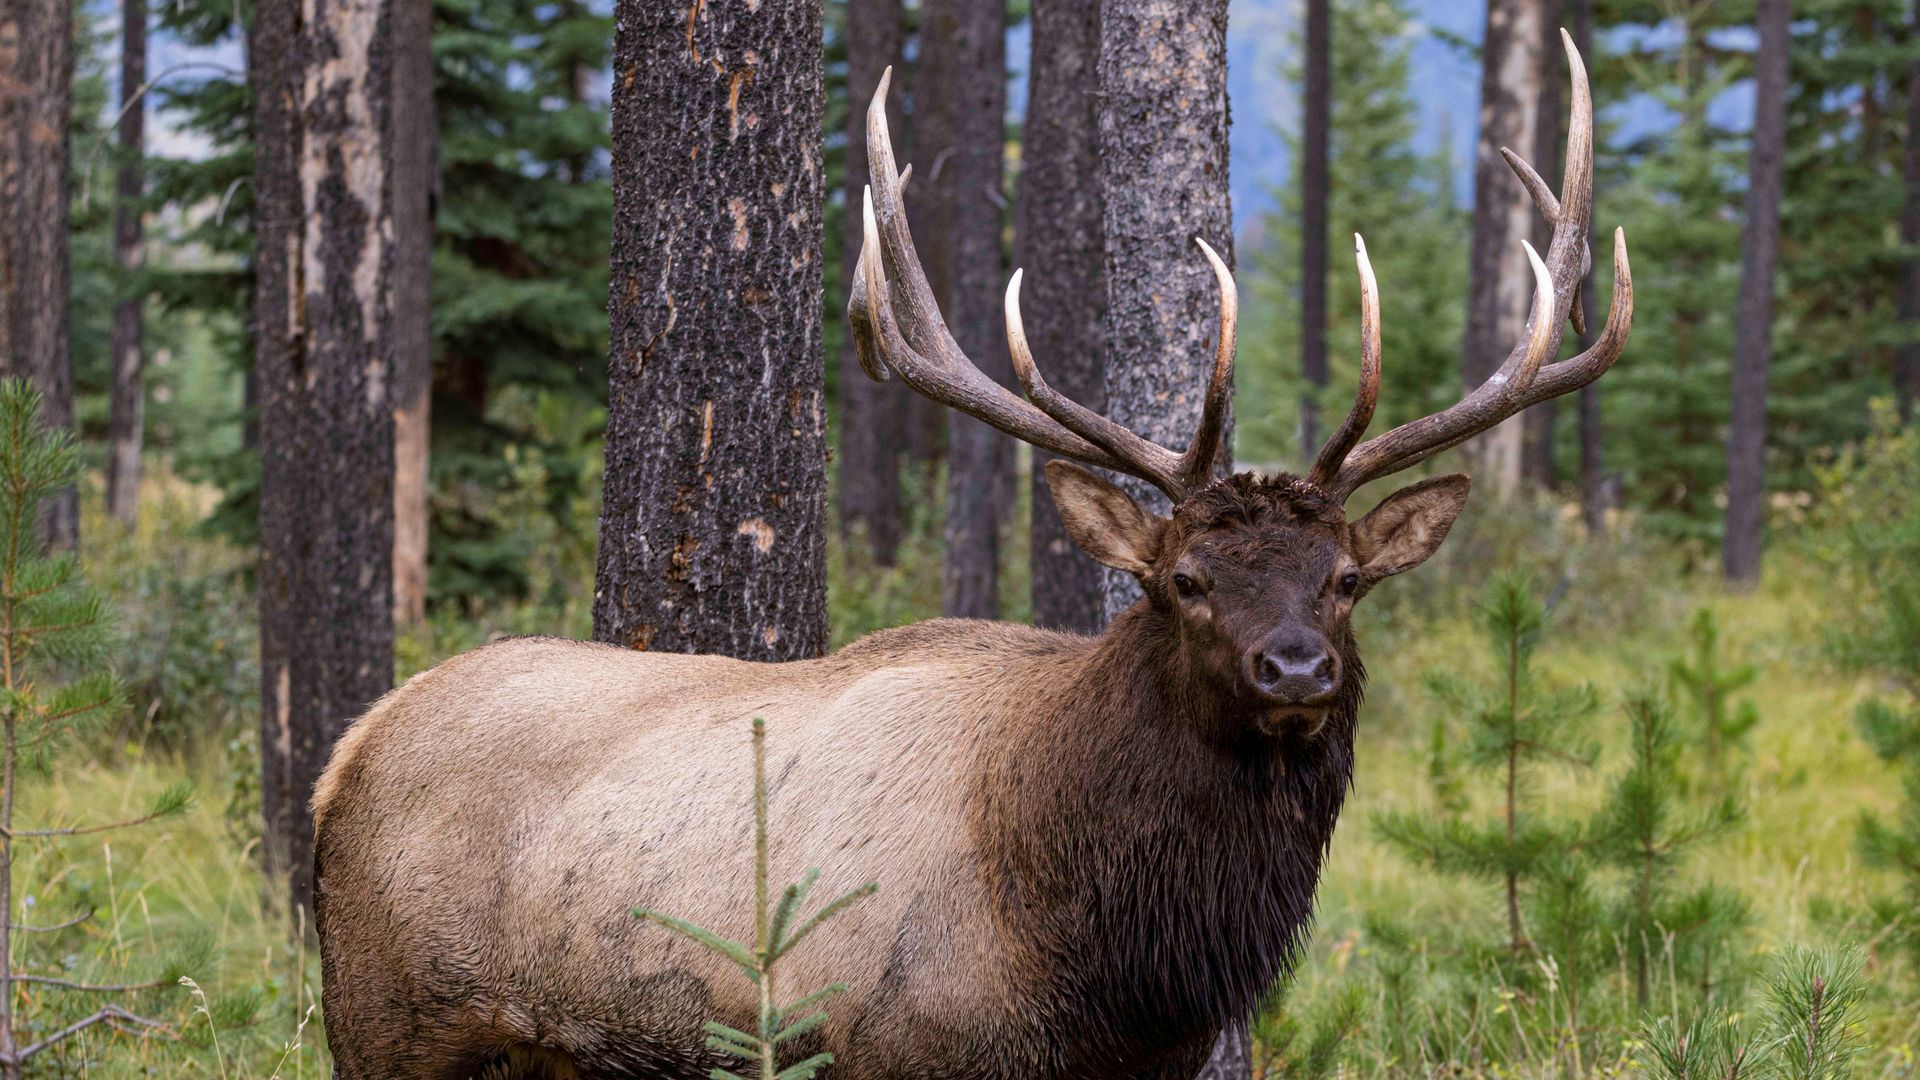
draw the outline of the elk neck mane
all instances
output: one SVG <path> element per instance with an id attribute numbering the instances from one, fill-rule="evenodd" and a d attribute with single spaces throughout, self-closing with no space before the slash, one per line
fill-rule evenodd
<path id="1" fill-rule="evenodd" d="M 1352 773 L 1354 731 L 1365 677 L 1350 633 L 1337 643 L 1350 674 L 1322 729 L 1312 737 L 1261 734 L 1251 705 L 1222 695 L 1182 668 L 1172 616 L 1145 598 L 1117 617 L 1103 635 L 1055 656 L 1072 670 L 1031 694 L 1032 707 L 1006 719 L 1005 737 L 990 742 L 972 779 L 971 829 L 995 922 L 1014 962 L 1009 974 L 1025 998 L 1104 1029 L 1149 1038 L 1152 1032 L 1186 1033 L 1245 1018 L 1307 940 L 1320 870 Z"/>

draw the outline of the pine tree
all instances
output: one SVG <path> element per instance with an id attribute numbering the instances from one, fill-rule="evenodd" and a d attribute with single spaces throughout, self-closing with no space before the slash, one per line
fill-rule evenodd
<path id="1" fill-rule="evenodd" d="M 1491 822 L 1473 822 L 1462 816 L 1439 819 L 1420 813 L 1389 813 L 1372 819 L 1376 835 L 1404 856 L 1448 874 L 1487 880 L 1500 888 L 1505 915 L 1507 952 L 1516 958 L 1529 954 L 1535 945 L 1523 921 L 1523 895 L 1551 872 L 1565 873 L 1552 864 L 1576 839 L 1578 823 L 1546 815 L 1529 796 L 1535 769 L 1549 763 L 1582 767 L 1591 763 L 1595 751 L 1582 740 L 1581 725 L 1598 707 L 1592 687 L 1555 688 L 1542 685 L 1532 666 L 1546 629 L 1546 613 L 1525 578 L 1508 574 L 1494 581 L 1479 616 L 1495 665 L 1495 677 L 1480 685 L 1445 672 L 1429 672 L 1426 685 L 1449 713 L 1466 723 L 1466 761 L 1494 773 L 1502 792 L 1500 817 Z"/>
<path id="2" fill-rule="evenodd" d="M 1619 54 L 1603 59 L 1599 86 L 1634 86 L 1665 112 L 1673 128 L 1621 146 L 1628 170 L 1603 195 L 1632 231 L 1640 261 L 1635 283 L 1664 302 L 1635 313 L 1635 355 L 1661 357 L 1658 363 L 1623 363 L 1611 374 L 1604 410 L 1609 434 L 1609 465 L 1623 476 L 1623 494 L 1644 527 L 1663 537 L 1689 541 L 1689 551 L 1701 557 L 1721 533 L 1717 494 L 1726 478 L 1724 448 L 1739 237 L 1736 196 L 1744 157 L 1742 135 L 1720 124 L 1709 106 L 1745 73 L 1733 58 L 1709 48 L 1710 37 L 1732 18 L 1720 8 L 1635 2 L 1607 4 L 1602 23 L 1636 31 L 1615 37 Z"/>
<path id="3" fill-rule="evenodd" d="M 1488 0 L 1481 49 L 1480 119 L 1474 165 L 1474 202 L 1466 328 L 1463 340 L 1461 373 L 1464 386 L 1474 389 L 1492 375 L 1521 335 L 1532 285 L 1521 243 L 1534 236 L 1536 209 L 1498 152 L 1502 146 L 1532 150 L 1536 145 L 1547 38 L 1546 0 Z M 1519 487 L 1523 420 L 1517 417 L 1473 438 L 1467 445 L 1485 485 L 1494 493 L 1509 494 Z"/>
<path id="4" fill-rule="evenodd" d="M 1834 641 L 1841 660 L 1849 667 L 1878 672 L 1890 681 L 1889 694 L 1860 704 L 1855 714 L 1856 726 L 1877 755 L 1901 770 L 1902 802 L 1892 815 L 1867 814 L 1858 824 L 1857 845 L 1867 862 L 1893 872 L 1901 881 L 1901 895 L 1879 905 L 1884 924 L 1906 940 L 1920 958 L 1920 872 L 1920 493 L 1920 430 L 1895 427 L 1890 416 L 1882 415 L 1876 435 L 1866 443 L 1866 466 L 1858 475 L 1872 482 L 1858 489 L 1848 511 L 1854 518 L 1845 530 L 1847 563 L 1859 583 L 1858 617 L 1841 627 Z"/>
<path id="5" fill-rule="evenodd" d="M 935 296 L 958 344 L 990 378 L 1011 385 L 1013 372 L 1000 315 L 1005 278 L 1002 238 L 1006 93 L 1006 0 L 925 0 L 920 27 L 921 50 L 917 74 L 916 153 L 938 163 L 913 185 L 926 205 L 924 259 Z M 942 612 L 953 617 L 998 618 L 1000 539 L 1014 496 L 1014 440 L 960 411 L 949 409 Z"/>
<path id="6" fill-rule="evenodd" d="M 1366 1022 L 1370 1004 L 1359 986 L 1349 986 L 1333 995 L 1331 999 L 1310 1009 L 1298 1010 L 1293 1005 L 1290 992 L 1284 988 L 1263 1006 L 1253 1029 L 1256 1047 L 1251 1074 L 1259 1080 L 1318 1080 L 1341 1075 L 1341 1066 L 1350 1043 Z"/>
<path id="7" fill-rule="evenodd" d="M 705 1025 L 707 1047 L 724 1057 L 755 1064 L 757 1080 L 810 1080 L 834 1060 L 832 1053 L 822 1051 L 783 1069 L 778 1063 L 783 1043 L 800 1038 L 824 1025 L 829 1016 L 817 1007 L 848 989 L 845 983 L 834 983 L 782 1005 L 777 981 L 780 961 L 825 922 L 879 890 L 876 882 L 857 887 L 828 902 L 810 916 L 802 917 L 811 889 L 818 882 L 819 870 L 813 867 L 773 900 L 770 887 L 769 799 L 765 762 L 765 724 L 759 717 L 752 722 L 752 756 L 755 841 L 755 939 L 752 945 L 736 942 L 695 923 L 651 909 L 637 908 L 631 913 L 673 931 L 736 964 L 757 989 L 759 1002 L 756 1029 L 749 1033 L 712 1020 Z M 715 1080 L 745 1080 L 738 1073 L 716 1067 L 708 1074 Z"/>
<path id="8" fill-rule="evenodd" d="M 1364 234 L 1382 289 L 1381 301 L 1394 393 L 1382 396 L 1375 427 L 1384 428 L 1442 409 L 1458 398 L 1458 342 L 1466 295 L 1465 268 L 1458 256 L 1468 237 L 1467 216 L 1458 206 L 1444 140 L 1435 156 L 1422 156 L 1412 146 L 1418 118 L 1410 89 L 1411 15 L 1403 0 L 1369 0 L 1332 5 L 1329 231 L 1336 256 L 1327 268 L 1329 388 L 1317 397 L 1321 416 L 1344 414 L 1358 367 L 1357 319 L 1359 285 L 1349 253 L 1354 233 Z M 1289 178 L 1276 209 L 1262 216 L 1257 232 L 1266 242 L 1250 250 L 1242 277 L 1247 302 L 1239 368 L 1241 414 L 1236 450 L 1255 463 L 1309 460 L 1318 446 L 1300 446 L 1301 419 L 1295 404 L 1309 388 L 1295 360 L 1300 353 L 1301 185 Z M 1288 145 L 1298 147 L 1298 133 L 1288 132 Z"/>
<path id="9" fill-rule="evenodd" d="M 1692 810 L 1683 803 L 1678 761 L 1684 741 L 1666 700 L 1650 689 L 1632 691 L 1623 703 L 1629 722 L 1628 767 L 1613 783 L 1587 839 L 1604 862 L 1623 872 L 1623 886 L 1605 923 L 1617 929 L 1616 948 L 1631 969 L 1636 1003 L 1643 1010 L 1649 1005 L 1655 969 L 1671 960 L 1676 978 L 1686 980 L 1708 998 L 1729 973 L 1729 937 L 1746 924 L 1748 910 L 1742 897 L 1711 885 L 1686 894 L 1676 894 L 1674 880 L 1690 852 L 1735 825 L 1742 813 L 1734 800 L 1724 797 L 1703 810 Z"/>
<path id="10" fill-rule="evenodd" d="M 145 0 L 122 0 L 120 99 L 114 214 L 115 253 L 122 280 L 116 305 L 110 359 L 111 379 L 107 466 L 107 505 L 109 514 L 129 527 L 135 522 L 144 428 L 145 385 L 144 292 L 140 278 L 144 232 L 144 144 L 148 9 Z"/>
<path id="11" fill-rule="evenodd" d="M 1759 719 L 1757 707 L 1750 699 L 1731 700 L 1734 693 L 1754 683 L 1758 670 L 1750 663 L 1724 668 L 1720 654 L 1719 625 L 1711 608 L 1701 607 L 1690 620 L 1691 657 L 1673 660 L 1669 669 L 1674 682 L 1697 709 L 1704 767 L 1709 785 L 1718 790 L 1726 785 L 1723 757 L 1740 747 Z"/>
<path id="12" fill-rule="evenodd" d="M 1104 410 L 1102 341 L 1105 315 L 1103 191 L 1085 178 L 1098 173 L 1098 96 L 1096 79 L 1099 48 L 1100 8 L 1098 0 L 1034 0 L 1029 108 L 1022 131 L 1016 219 L 1016 264 L 1024 268 L 1024 303 L 1047 316 L 1033 319 L 1026 328 L 1036 357 L 1045 357 L 1048 379 L 1060 393 L 1097 411 Z M 1101 566 L 1085 556 L 1069 539 L 1042 474 L 1050 455 L 1035 450 L 1031 455 L 1032 503 L 1030 551 L 1034 624 L 1084 633 L 1096 633 L 1105 623 Z"/>
<path id="13" fill-rule="evenodd" d="M 590 552 L 596 522 L 574 508 L 592 495 L 591 449 L 604 424 L 607 379 L 608 222 L 612 215 L 607 104 L 586 96 L 591 74 L 607 70 L 612 18 L 532 0 L 474 0 L 436 4 L 434 29 L 439 156 L 433 280 L 432 511 L 429 541 L 434 602 L 475 611 L 494 601 L 530 596 L 537 582 L 531 568 L 554 539 Z"/>
<path id="14" fill-rule="evenodd" d="M 829 145 L 827 166 L 830 174 L 838 169 L 843 199 L 829 206 L 828 242 L 830 263 L 841 270 L 827 280 L 841 289 L 826 298 L 826 335 L 839 359 L 833 386 L 837 428 L 835 501 L 842 543 L 864 540 L 878 566 L 894 566 L 905 525 L 901 469 L 907 425 L 909 391 L 897 380 L 879 384 L 865 376 L 852 343 L 835 312 L 844 312 L 861 240 L 862 220 L 856 209 L 868 179 L 864 107 L 888 66 L 904 67 L 906 20 L 903 0 L 841 0 L 829 6 L 829 28 L 841 32 L 829 39 L 829 130 L 843 129 L 844 144 L 839 155 Z M 906 132 L 898 93 L 887 101 L 890 131 Z M 1035 93 L 1038 97 L 1040 80 L 1036 63 Z"/>
<path id="15" fill-rule="evenodd" d="M 123 996 L 172 984 L 178 972 L 123 986 L 101 986 L 71 979 L 55 957 L 51 975 L 29 970 L 33 955 L 16 936 L 17 930 L 56 931 L 64 927 L 16 922 L 16 911 L 27 910 L 11 898 L 17 845 L 62 837 L 111 832 L 164 818 L 185 809 L 193 793 L 186 784 L 169 787 L 139 815 L 122 821 L 47 828 L 20 828 L 15 821 L 21 783 L 32 773 L 48 771 L 58 750 L 91 723 L 113 716 L 124 702 L 123 690 L 104 662 L 112 646 L 111 607 L 103 597 L 84 586 L 72 555 L 47 556 L 40 551 L 35 526 L 44 502 L 72 484 L 80 469 L 80 454 L 69 431 L 41 428 L 39 393 L 22 379 L 0 380 L 0 658 L 0 719 L 5 723 L 0 748 L 0 948 L 0 1078 L 19 1080 L 30 1059 L 100 1023 L 154 1029 L 164 1026 L 113 1003 L 57 1025 L 27 1021 L 23 1011 L 38 997 L 21 994 L 21 986 L 44 988 L 56 999 L 70 994 Z M 65 926 L 86 922 L 91 913 L 84 911 Z"/>
<path id="16" fill-rule="evenodd" d="M 1906 177 L 1906 157 L 1920 164 L 1920 141 L 1913 132 L 1912 72 L 1920 71 L 1920 33 L 1914 33 L 1913 6 L 1902 0 L 1837 0 L 1794 4 L 1777 319 L 1789 332 L 1776 334 L 1768 402 L 1769 485 L 1772 490 L 1804 490 L 1810 486 L 1809 462 L 1867 433 L 1868 402 L 1889 390 L 1889 374 L 1920 338 L 1900 323 L 1902 270 L 1913 250 L 1888 223 L 1901 221 L 1905 203 L 1920 213 L 1920 191 Z"/>
<path id="17" fill-rule="evenodd" d="M 1851 1065 L 1862 1049 L 1859 1021 L 1865 985 L 1862 973 L 1863 959 L 1857 951 L 1819 952 L 1792 945 L 1781 952 L 1768 973 L 1764 999 L 1752 1005 L 1757 1022 L 1743 1026 L 1744 1009 L 1707 1008 L 1682 1025 L 1671 1014 L 1645 1024 L 1636 1056 L 1645 1073 L 1660 1080 L 1746 1080 L 1763 1077 L 1784 1080 L 1837 1080 L 1854 1075 Z"/>

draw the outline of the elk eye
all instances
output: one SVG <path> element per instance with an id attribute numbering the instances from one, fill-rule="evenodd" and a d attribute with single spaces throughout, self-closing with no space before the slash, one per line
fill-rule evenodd
<path id="1" fill-rule="evenodd" d="M 1195 581 L 1188 574 L 1176 572 L 1172 577 L 1172 581 L 1177 593 L 1183 597 L 1190 597 L 1198 594 L 1199 589 Z"/>
<path id="2" fill-rule="evenodd" d="M 1347 596 L 1351 596 L 1356 592 L 1360 582 L 1360 577 L 1357 572 L 1349 571 L 1340 578 L 1339 586 L 1341 593 Z"/>

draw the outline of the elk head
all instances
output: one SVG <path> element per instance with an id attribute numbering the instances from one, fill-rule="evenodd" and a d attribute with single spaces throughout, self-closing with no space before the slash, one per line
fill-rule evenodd
<path id="1" fill-rule="evenodd" d="M 1019 304 L 1021 271 L 1014 272 L 1005 300 L 1008 343 L 1026 401 L 987 377 L 963 354 L 944 323 L 913 248 L 900 194 L 908 174 L 896 171 L 883 108 L 890 74 L 883 78 L 868 113 L 870 181 L 864 202 L 864 241 L 848 307 L 858 355 L 868 377 L 883 381 L 894 371 L 916 391 L 1060 457 L 1139 478 L 1164 492 L 1174 505 L 1167 518 L 1148 511 L 1115 484 L 1067 460 L 1050 462 L 1045 475 L 1069 535 L 1090 557 L 1139 579 L 1148 602 L 1177 626 L 1177 659 L 1201 686 L 1244 703 L 1269 733 L 1313 734 L 1334 702 L 1356 695 L 1360 675 L 1347 620 L 1355 602 L 1378 582 L 1424 562 L 1442 543 L 1468 496 L 1469 478 L 1459 474 L 1429 478 L 1390 495 L 1360 520 L 1348 522 L 1343 505 L 1360 486 L 1423 461 L 1542 401 L 1577 390 L 1599 378 L 1622 354 L 1632 315 L 1632 287 L 1623 231 L 1615 230 L 1613 299 L 1605 327 L 1590 349 L 1554 363 L 1568 319 L 1583 330 L 1577 292 L 1591 262 L 1587 241 L 1592 205 L 1592 102 L 1582 59 L 1563 31 L 1573 88 L 1562 192 L 1557 195 L 1525 161 L 1502 150 L 1554 231 L 1545 259 L 1526 244 L 1536 286 L 1526 333 L 1493 376 L 1446 409 L 1361 442 L 1374 413 L 1381 379 L 1380 296 L 1364 243 L 1355 236 L 1361 288 L 1361 369 L 1355 404 L 1305 475 L 1214 477 L 1232 383 L 1237 296 L 1231 273 L 1210 246 L 1195 239 L 1219 282 L 1220 330 L 1200 422 L 1184 454 L 1158 445 L 1057 393 L 1042 377 L 1027 346 Z"/>

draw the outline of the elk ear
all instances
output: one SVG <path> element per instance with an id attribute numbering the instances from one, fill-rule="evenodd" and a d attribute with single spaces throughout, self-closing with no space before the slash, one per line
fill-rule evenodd
<path id="1" fill-rule="evenodd" d="M 1056 459 L 1047 463 L 1044 475 L 1068 536 L 1080 549 L 1102 564 L 1140 577 L 1146 573 L 1157 556 L 1166 520 L 1142 509 L 1121 488 L 1073 463 Z"/>
<path id="2" fill-rule="evenodd" d="M 1440 546 L 1469 497 L 1470 478 L 1463 474 L 1452 474 L 1423 481 L 1395 492 L 1352 527 L 1353 555 L 1367 576 L 1375 580 L 1409 571 L 1427 560 Z"/>

